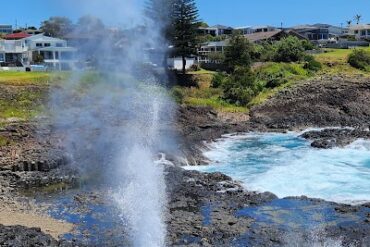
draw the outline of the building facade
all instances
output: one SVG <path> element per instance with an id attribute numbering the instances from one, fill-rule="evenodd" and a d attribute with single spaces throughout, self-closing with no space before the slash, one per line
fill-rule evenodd
<path id="1" fill-rule="evenodd" d="M 77 61 L 75 58 L 76 49 L 68 46 L 66 41 L 61 39 L 49 37 L 42 34 L 40 34 L 17 40 L 0 40 L 0 62 L 3 66 L 18 67 L 27 67 L 39 63 L 45 64 L 47 68 L 51 70 L 68 70 L 72 68 Z"/>
<path id="2" fill-rule="evenodd" d="M 363 24 L 361 25 L 357 25 L 351 26 L 350 25 L 348 34 L 351 35 L 356 36 L 354 37 L 358 40 L 370 40 L 370 24 Z"/>
<path id="3" fill-rule="evenodd" d="M 0 34 L 11 34 L 13 31 L 12 25 L 0 24 Z"/>

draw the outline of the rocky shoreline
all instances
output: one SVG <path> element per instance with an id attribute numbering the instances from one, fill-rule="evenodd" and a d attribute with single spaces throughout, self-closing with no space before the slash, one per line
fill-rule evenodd
<path id="1" fill-rule="evenodd" d="M 229 133 L 239 133 L 253 131 L 283 131 L 310 127 L 349 126 L 353 128 L 315 130 L 304 133 L 302 137 L 311 140 L 314 148 L 330 148 L 347 145 L 359 138 L 369 139 L 370 105 L 370 85 L 366 79 L 360 78 L 353 80 L 339 78 L 321 79 L 317 81 L 311 81 L 282 92 L 265 103 L 252 109 L 251 118 L 245 118 L 241 121 L 231 121 L 209 108 L 183 106 L 178 108 L 178 120 L 175 124 L 178 135 L 182 137 L 179 143 L 183 158 L 167 155 L 168 159 L 178 165 L 197 165 L 209 162 L 201 154 L 205 147 L 204 142 L 209 142 Z M 244 208 L 261 206 L 272 202 L 278 198 L 270 193 L 257 193 L 248 191 L 237 182 L 220 173 L 209 174 L 186 170 L 176 166 L 169 166 L 165 169 L 169 203 L 166 222 L 168 226 L 168 246 L 243 246 L 247 238 L 250 246 L 288 246 L 289 239 L 284 230 L 272 225 L 256 225 L 256 218 L 238 216 L 238 211 Z M 0 147 L 0 185 L 1 193 L 0 202 L 4 205 L 13 205 L 26 198 L 19 192 L 24 189 L 44 187 L 59 184 L 70 184 L 78 180 L 79 174 L 68 166 L 68 159 L 57 145 L 61 141 L 52 133 L 47 125 L 40 129 L 36 123 L 14 123 L 1 128 L 0 134 L 13 142 L 9 147 Z M 370 213 L 358 216 L 358 213 L 370 208 L 369 204 L 354 206 L 332 203 L 302 197 L 291 199 L 295 201 L 311 202 L 317 205 L 322 205 L 343 216 L 358 219 L 353 225 L 329 226 L 323 229 L 318 241 L 340 238 L 342 246 L 370 246 Z M 0 226 L 0 246 L 84 246 L 83 242 L 58 240 L 37 228 L 17 226 Z M 300 241 L 310 243 L 310 233 L 303 232 Z"/>

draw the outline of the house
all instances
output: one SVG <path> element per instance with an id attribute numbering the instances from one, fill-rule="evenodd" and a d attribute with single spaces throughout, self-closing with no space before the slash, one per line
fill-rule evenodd
<path id="1" fill-rule="evenodd" d="M 328 42 L 337 40 L 340 36 L 346 33 L 346 29 L 344 28 L 331 25 L 327 24 L 316 24 L 312 25 L 302 25 L 293 27 L 290 29 L 301 35 L 305 37 L 309 40 L 317 43 L 322 42 Z"/>
<path id="2" fill-rule="evenodd" d="M 265 32 L 258 32 L 250 34 L 244 35 L 244 37 L 250 41 L 250 42 L 255 43 L 272 42 L 281 40 L 283 38 L 290 36 L 294 36 L 302 40 L 306 39 L 305 37 L 293 31 L 277 30 L 273 31 Z"/>
<path id="3" fill-rule="evenodd" d="M 169 68 L 175 70 L 182 70 L 183 68 L 183 62 L 181 57 L 176 57 L 172 58 L 169 58 L 167 59 L 167 63 Z M 197 59 L 188 57 L 187 59 L 186 57 L 186 64 L 185 69 L 190 69 L 196 62 L 196 60 Z"/>
<path id="4" fill-rule="evenodd" d="M 12 25 L 2 24 L 0 24 L 0 34 L 11 34 L 13 31 Z"/>
<path id="5" fill-rule="evenodd" d="M 198 29 L 201 34 L 208 35 L 216 36 L 227 35 L 231 35 L 234 29 L 232 27 L 220 25 L 214 25 L 216 26 L 206 27 L 201 27 Z"/>
<path id="6" fill-rule="evenodd" d="M 264 26 L 256 26 L 252 27 L 252 33 L 256 33 L 267 32 L 275 31 L 278 29 L 272 26 L 266 25 L 262 25 Z"/>
<path id="7" fill-rule="evenodd" d="M 350 35 L 352 35 L 358 40 L 370 40 L 370 24 L 360 24 L 362 25 L 357 25 L 351 26 L 350 25 L 349 30 L 348 34 Z"/>
<path id="8" fill-rule="evenodd" d="M 61 39 L 49 37 L 42 34 L 37 35 L 29 36 L 25 38 L 17 40 L 0 40 L 0 61 L 3 67 L 25 67 L 29 68 L 32 64 L 36 64 L 41 57 L 48 69 L 55 70 L 70 70 L 76 63 L 75 57 L 76 49 L 68 46 L 66 41 Z"/>
<path id="9" fill-rule="evenodd" d="M 218 62 L 216 58 L 213 59 L 209 56 L 212 54 L 224 54 L 224 52 L 227 46 L 228 46 L 228 42 L 227 40 L 225 41 L 209 42 L 202 45 L 201 46 L 198 50 L 198 63 L 216 63 Z"/>
<path id="10" fill-rule="evenodd" d="M 239 33 L 239 34 L 243 35 L 250 34 L 254 32 L 253 28 L 249 26 L 244 26 L 246 27 L 237 27 L 233 29 Z"/>

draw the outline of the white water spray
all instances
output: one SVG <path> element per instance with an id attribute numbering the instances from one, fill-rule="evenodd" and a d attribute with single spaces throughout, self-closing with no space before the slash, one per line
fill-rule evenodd
<path id="1" fill-rule="evenodd" d="M 169 147 L 173 148 L 172 138 L 161 128 L 171 120 L 174 106 L 161 85 L 165 84 L 166 77 L 158 73 L 159 69 L 148 68 L 145 64 L 149 56 L 148 51 L 157 51 L 157 56 L 164 57 L 162 53 L 166 44 L 161 36 L 160 29 L 163 24 L 150 22 L 143 14 L 143 6 L 135 1 L 91 1 L 83 0 L 73 4 L 85 13 L 93 10 L 92 14 L 99 15 L 99 11 L 105 11 L 102 16 L 109 14 L 111 18 L 116 18 L 116 23 L 124 23 L 124 27 L 131 27 L 123 39 L 116 41 L 114 35 L 108 35 L 100 41 L 85 42 L 80 49 L 83 53 L 79 59 L 94 57 L 97 69 L 89 72 L 77 72 L 67 81 L 53 90 L 50 102 L 55 128 L 64 134 L 64 147 L 71 155 L 72 161 L 83 174 L 109 184 L 125 225 L 128 239 L 132 246 L 165 246 L 166 230 L 164 219 L 166 200 L 163 167 L 155 161 L 157 154 Z"/>

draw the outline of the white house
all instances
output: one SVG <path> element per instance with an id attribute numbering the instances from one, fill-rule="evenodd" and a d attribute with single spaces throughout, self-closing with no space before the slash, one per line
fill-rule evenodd
<path id="1" fill-rule="evenodd" d="M 370 39 L 370 24 L 359 24 L 361 25 L 357 25 L 351 26 L 349 28 L 349 33 L 350 35 L 354 35 L 358 41 L 359 40 Z"/>
<path id="2" fill-rule="evenodd" d="M 208 34 L 214 36 L 227 35 L 231 35 L 234 29 L 231 27 L 220 25 L 213 25 L 215 26 L 207 27 L 201 27 L 200 26 L 199 31 L 204 34 Z"/>
<path id="3" fill-rule="evenodd" d="M 168 66 L 170 69 L 178 70 L 182 70 L 183 66 L 183 62 L 181 57 L 176 57 L 172 58 L 168 58 L 167 60 Z M 189 69 L 196 63 L 196 59 L 194 58 L 186 58 L 186 64 L 185 69 Z"/>
<path id="4" fill-rule="evenodd" d="M 13 32 L 13 30 L 12 25 L 4 24 L 0 24 L 0 34 L 9 34 Z"/>
<path id="5" fill-rule="evenodd" d="M 225 41 L 209 42 L 202 45 L 198 50 L 198 63 L 213 63 L 218 61 L 212 61 L 212 59 L 210 56 L 210 55 L 215 54 L 224 54 L 225 49 L 228 45 L 228 41 L 227 40 Z"/>
<path id="6" fill-rule="evenodd" d="M 17 67 L 22 66 L 27 67 L 35 63 L 39 56 L 43 58 L 43 62 L 50 70 L 68 70 L 72 68 L 76 62 L 75 57 L 76 49 L 68 46 L 66 41 L 61 39 L 49 37 L 42 34 L 40 34 L 17 40 L 0 40 L 0 60 L 3 64 Z"/>

